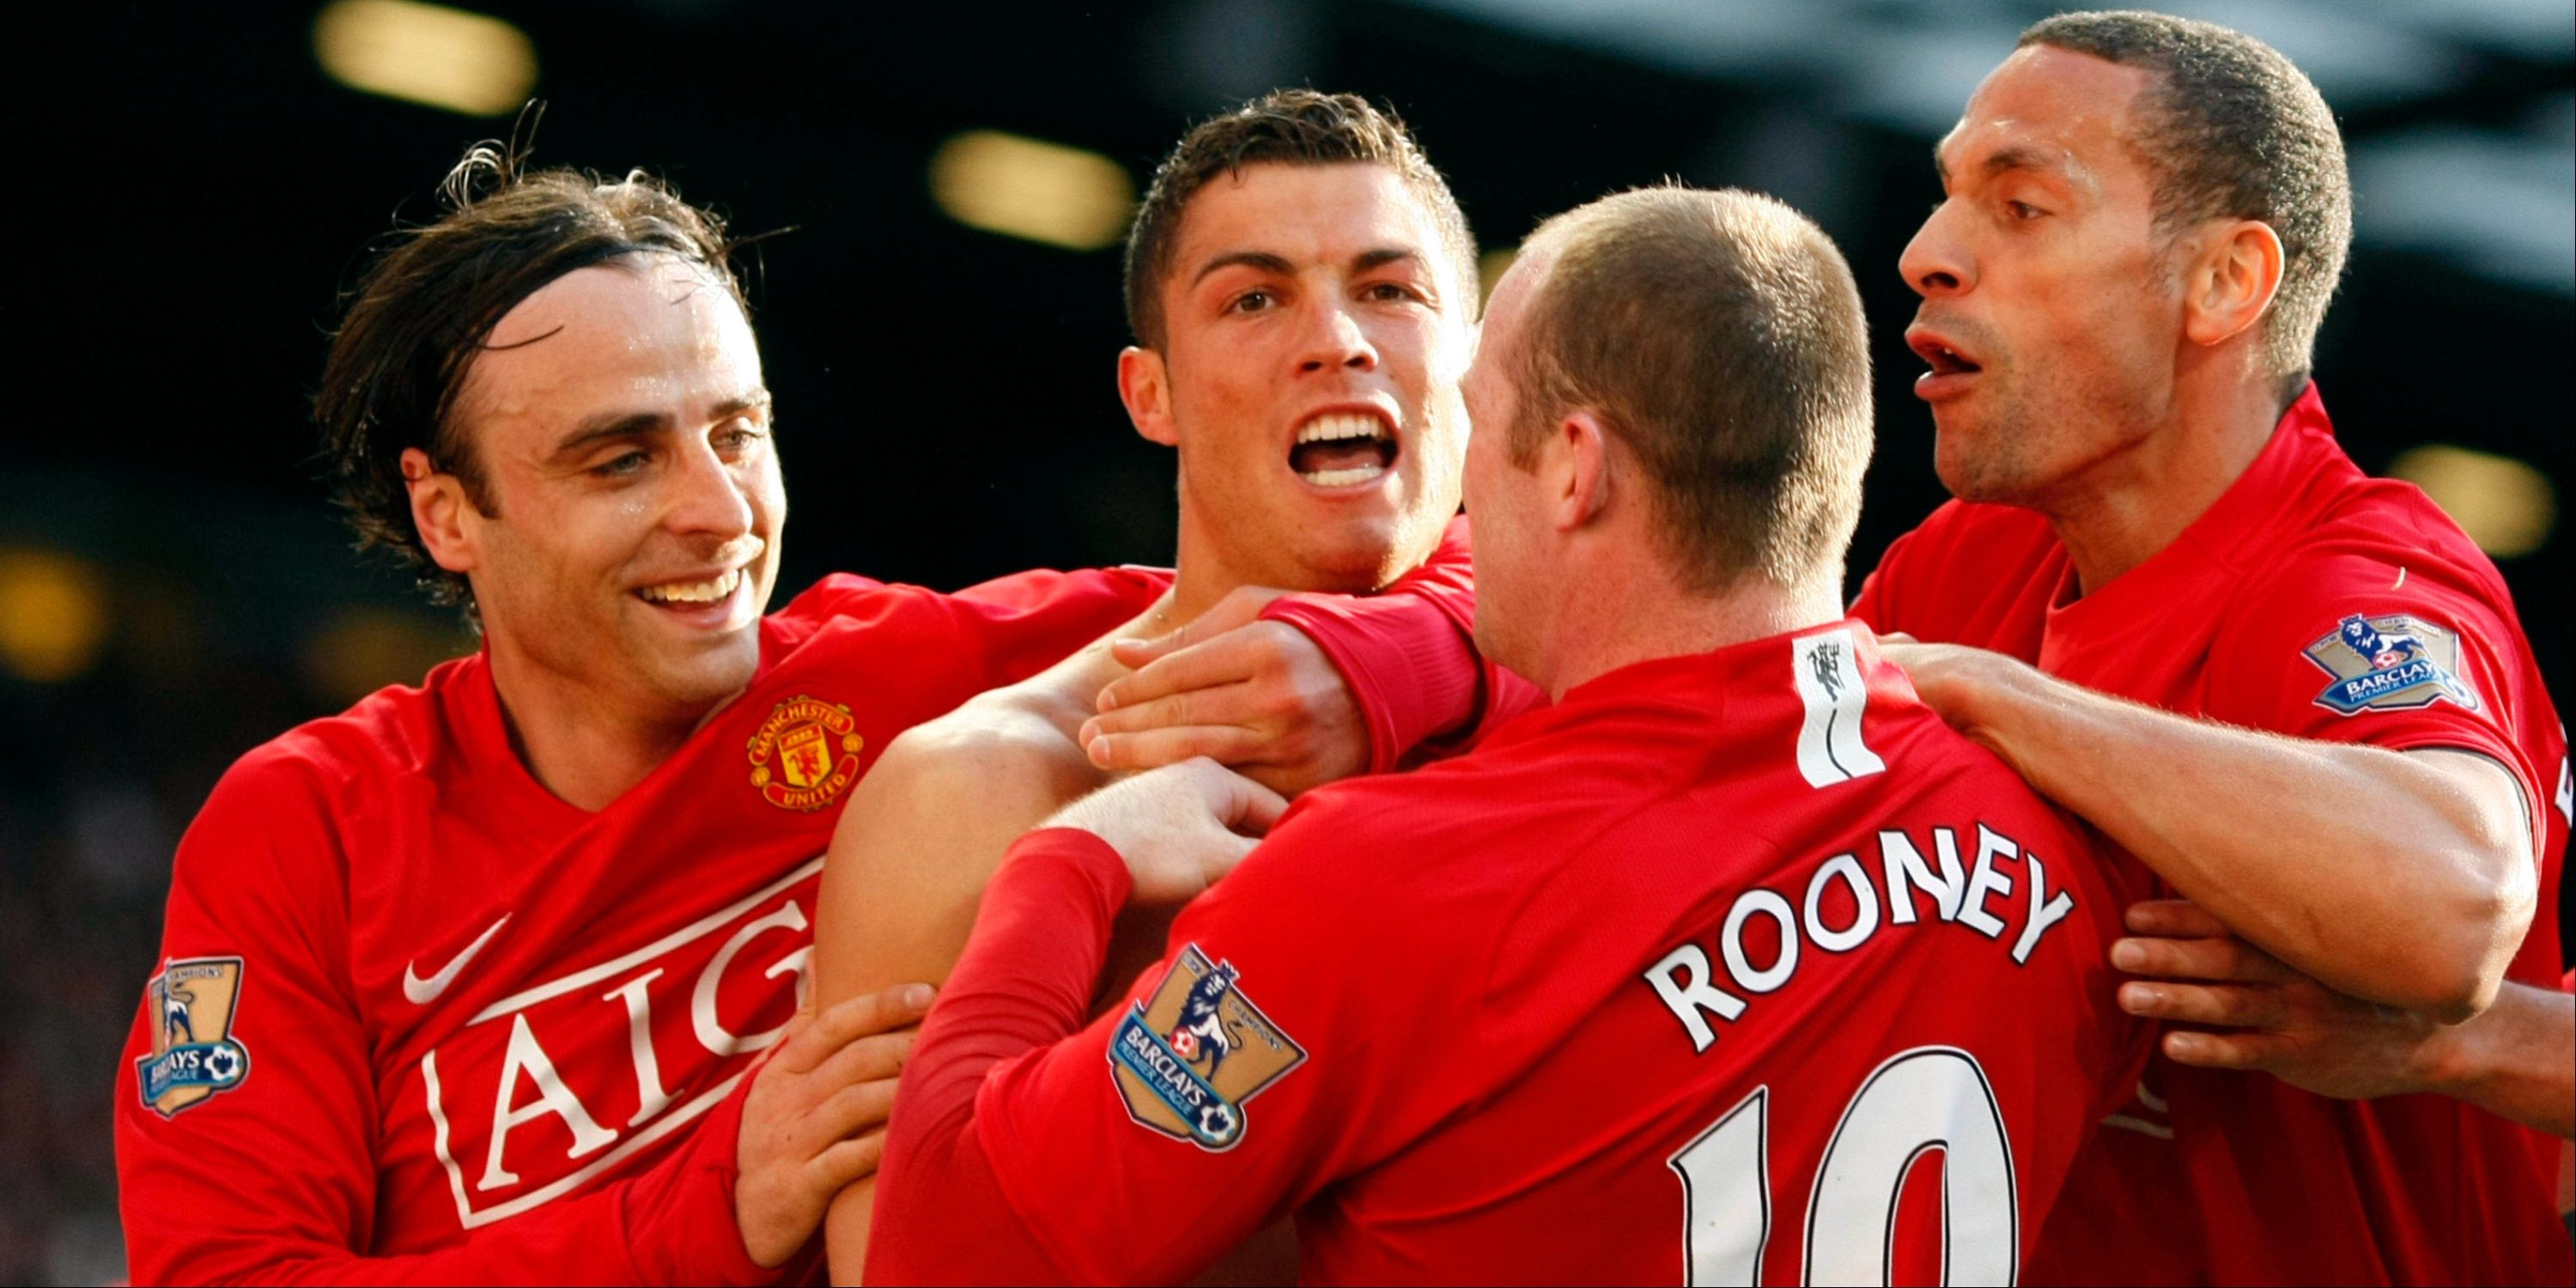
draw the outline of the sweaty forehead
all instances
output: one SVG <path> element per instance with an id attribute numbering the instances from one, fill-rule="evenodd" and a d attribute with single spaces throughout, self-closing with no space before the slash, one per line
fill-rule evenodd
<path id="1" fill-rule="evenodd" d="M 2010 166 L 2054 170 L 2079 183 L 2098 184 L 2109 174 L 2136 163 L 2137 100 L 2152 78 L 2149 71 L 2050 46 L 2034 45 L 2020 49 L 1990 74 L 1972 95 L 1960 121 L 1938 145 L 1934 158 L 1944 175 L 1957 182 L 1984 171 Z"/>
<path id="2" fill-rule="evenodd" d="M 1273 255 L 1299 266 L 1321 263 L 1339 264 L 1372 250 L 1401 248 L 1433 259 L 1445 253 L 1426 202 L 1392 169 L 1373 162 L 1314 164 L 1257 163 L 1233 175 L 1219 174 L 1192 196 L 1185 210 L 1173 268 L 1185 288 L 1211 260 L 1243 252 Z"/>

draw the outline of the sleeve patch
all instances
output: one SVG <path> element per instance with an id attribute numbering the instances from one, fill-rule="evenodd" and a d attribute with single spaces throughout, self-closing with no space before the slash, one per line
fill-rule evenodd
<path id="1" fill-rule="evenodd" d="M 1226 1152 L 1241 1141 L 1247 1124 L 1245 1103 L 1302 1063 L 1308 1053 L 1267 1018 L 1238 986 L 1238 971 L 1231 962 L 1213 963 L 1191 943 L 1144 1002 L 1134 1003 L 1114 1032 L 1107 1052 L 1114 1082 L 1130 1118 L 1139 1125 L 1210 1152 Z"/>
<path id="2" fill-rule="evenodd" d="M 248 1052 L 230 1033 L 238 1008 L 244 965 L 240 957 L 173 960 L 147 984 L 147 997 L 153 1016 L 153 1051 L 136 1062 L 142 1102 L 166 1118 L 244 1084 L 250 1068 Z"/>
<path id="3" fill-rule="evenodd" d="M 2451 631 L 2408 614 L 2372 616 L 2356 614 L 2343 618 L 2337 629 L 2304 648 L 2304 655 L 2333 679 L 2314 700 L 2315 704 L 2349 717 L 2363 712 L 2421 708 L 2445 699 L 2473 712 L 2482 705 L 2459 671 L 2459 639 Z"/>

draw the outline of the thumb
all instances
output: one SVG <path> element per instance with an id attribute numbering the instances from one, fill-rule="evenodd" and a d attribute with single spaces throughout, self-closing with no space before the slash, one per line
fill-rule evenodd
<path id="1" fill-rule="evenodd" d="M 1289 806 L 1287 800 L 1273 789 L 1226 769 L 1226 795 L 1219 803 L 1218 816 L 1230 832 L 1249 837 L 1265 836 Z"/>

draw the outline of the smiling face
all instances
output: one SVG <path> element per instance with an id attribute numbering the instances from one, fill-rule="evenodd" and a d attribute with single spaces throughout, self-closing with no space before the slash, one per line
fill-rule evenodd
<path id="1" fill-rule="evenodd" d="M 460 502 L 453 507 L 455 539 L 434 550 L 443 566 L 468 574 L 493 653 L 554 685 L 604 693 L 637 713 L 693 719 L 747 686 L 758 661 L 758 620 L 774 587 L 786 497 L 770 434 L 770 404 L 752 331 L 738 306 L 705 269 L 653 255 L 574 271 L 540 289 L 507 313 L 469 369 L 456 411 L 463 441 L 474 455 L 489 513 Z"/>
<path id="2" fill-rule="evenodd" d="M 2171 407 L 2184 310 L 2179 265 L 2188 251 L 2154 228 L 2154 178 L 2136 152 L 2137 100 L 2149 73 L 2047 45 L 2018 50 L 1986 79 L 1935 154 L 1946 194 L 1903 254 L 1900 272 L 1923 299 L 1907 341 L 1932 367 L 1915 389 L 1931 405 L 1937 427 L 1936 466 L 1945 486 L 1964 499 L 2043 506 L 2057 489 L 2144 438 Z"/>
<path id="3" fill-rule="evenodd" d="M 1472 270 L 1447 262 L 1440 230 L 1426 203 L 1391 168 L 1367 163 L 1301 165 L 1272 163 L 1217 178 L 1190 198 L 1162 294 L 1165 337 L 1159 351 L 1131 349 L 1121 357 L 1121 389 L 1140 434 L 1179 449 L 1184 591 L 1192 580 L 1356 593 L 1376 589 L 1425 559 L 1457 507 L 1467 420 L 1458 390 L 1471 348 Z"/>

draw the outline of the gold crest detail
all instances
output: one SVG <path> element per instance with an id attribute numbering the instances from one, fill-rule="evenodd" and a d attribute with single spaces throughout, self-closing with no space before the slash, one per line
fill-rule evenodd
<path id="1" fill-rule="evenodd" d="M 751 784 L 776 807 L 803 812 L 824 808 L 838 799 L 858 777 L 861 769 L 858 754 L 865 744 L 848 706 L 801 695 L 779 703 L 747 742 Z"/>

